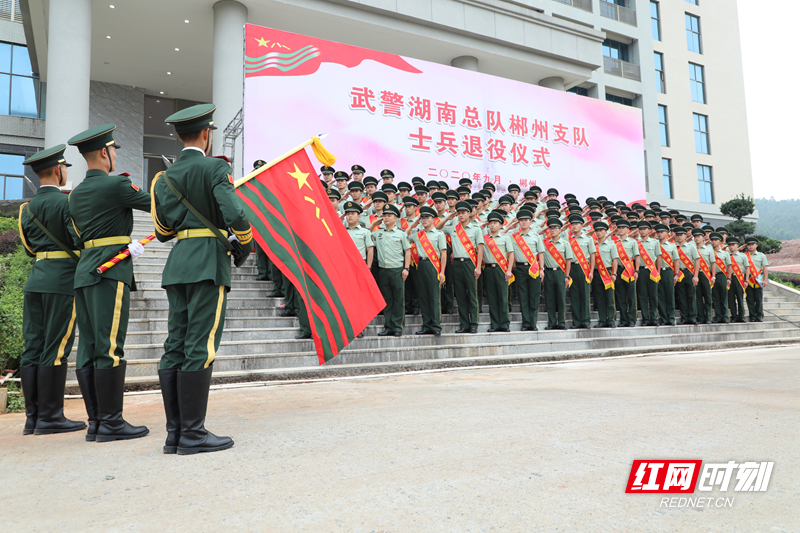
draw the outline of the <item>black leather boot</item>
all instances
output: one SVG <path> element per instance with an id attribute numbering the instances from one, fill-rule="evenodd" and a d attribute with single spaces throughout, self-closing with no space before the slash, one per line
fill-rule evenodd
<path id="1" fill-rule="evenodd" d="M 166 424 L 167 436 L 163 450 L 163 454 L 176 454 L 180 435 L 180 409 L 178 397 L 178 368 L 171 369 L 159 369 L 158 373 L 163 401 L 166 417 Z"/>
<path id="2" fill-rule="evenodd" d="M 95 389 L 94 376 L 94 366 L 90 366 L 79 369 L 76 369 L 76 376 L 83 398 L 88 418 L 88 428 L 86 436 L 86 441 L 95 442 L 99 423 L 97 404 L 97 394 Z"/>
<path id="3" fill-rule="evenodd" d="M 39 411 L 34 434 L 41 435 L 78 431 L 86 428 L 86 424 L 81 421 L 75 421 L 65 418 L 63 413 L 64 401 L 64 394 L 67 371 L 67 364 L 63 364 L 56 366 L 39 366 L 38 379 Z"/>
<path id="4" fill-rule="evenodd" d="M 150 432 L 146 426 L 132 426 L 122 418 L 123 404 L 124 381 L 126 369 L 126 363 L 123 359 L 117 367 L 103 369 L 99 368 L 94 368 L 95 386 L 97 395 L 99 424 L 96 441 L 103 442 L 132 439 L 143 437 Z"/>
<path id="5" fill-rule="evenodd" d="M 208 402 L 209 390 L 212 373 L 212 366 L 203 370 L 195 371 L 178 371 L 178 393 L 180 405 L 181 423 L 179 444 L 177 450 L 178 455 L 184 455 L 225 450 L 233 446 L 233 440 L 228 437 L 218 437 L 205 429 L 204 425 Z"/>
<path id="6" fill-rule="evenodd" d="M 26 412 L 26 422 L 23 431 L 23 435 L 27 435 L 34 434 L 36 423 L 38 416 L 38 366 L 20 366 L 20 375 L 22 390 L 24 397 Z"/>

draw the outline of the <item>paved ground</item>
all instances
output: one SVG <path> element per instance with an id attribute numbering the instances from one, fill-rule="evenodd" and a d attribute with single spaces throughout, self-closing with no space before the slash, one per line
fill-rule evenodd
<path id="1" fill-rule="evenodd" d="M 630 531 L 800 531 L 800 400 L 800 350 L 799 346 L 722 352 L 679 354 L 589 362 L 469 370 L 218 391 L 212 394 L 208 427 L 237 440 L 233 450 L 187 457 L 161 455 L 164 432 L 160 395 L 127 396 L 126 418 L 152 427 L 148 438 L 118 443 L 85 443 L 82 434 L 21 437 L 22 414 L 0 416 L 0 506 L 3 531 L 228 531 L 325 532 Z M 660 496 L 624 494 L 632 460 L 657 458 L 776 462 L 767 493 L 709 493 L 735 499 L 732 508 L 659 508 Z M 68 416 L 82 418 L 79 400 L 69 400 Z"/>

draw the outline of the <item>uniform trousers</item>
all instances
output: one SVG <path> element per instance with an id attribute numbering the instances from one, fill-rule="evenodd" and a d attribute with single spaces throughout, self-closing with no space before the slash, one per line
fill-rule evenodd
<path id="1" fill-rule="evenodd" d="M 312 335 L 307 308 L 300 293 L 286 277 L 285 282 L 286 301 L 285 308 L 288 309 L 293 310 L 298 318 L 302 335 Z"/>
<path id="2" fill-rule="evenodd" d="M 682 269 L 683 276 L 683 280 L 676 283 L 675 288 L 675 296 L 682 321 L 693 325 L 696 321 L 695 292 L 695 288 L 692 281 L 693 275 L 689 269 Z"/>
<path id="3" fill-rule="evenodd" d="M 591 286 L 593 298 L 598 310 L 598 325 L 608 327 L 614 326 L 616 318 L 615 295 L 615 291 L 614 287 L 606 288 L 598 269 L 595 269 Z"/>
<path id="4" fill-rule="evenodd" d="M 542 286 L 541 277 L 541 273 L 535 278 L 531 277 L 529 273 L 530 265 L 526 263 L 516 263 L 514 268 L 515 282 L 519 296 L 522 319 L 522 328 L 529 328 L 537 327 L 538 316 Z"/>
<path id="5" fill-rule="evenodd" d="M 637 310 L 636 282 L 632 278 L 628 283 L 621 278 L 624 271 L 624 267 L 620 266 L 618 269 L 617 278 L 615 285 L 616 302 L 620 315 L 620 324 L 626 324 L 635 325 L 637 318 Z"/>
<path id="6" fill-rule="evenodd" d="M 728 297 L 727 276 L 718 271 L 715 277 L 715 284 L 712 290 L 712 298 L 714 313 L 714 322 L 725 323 L 729 322 L 728 315 Z"/>
<path id="7" fill-rule="evenodd" d="M 130 289 L 127 284 L 113 279 L 101 278 L 98 283 L 75 290 L 75 300 L 78 328 L 80 332 L 76 362 L 77 369 L 92 366 L 96 368 L 109 368 L 119 366 L 120 360 L 124 358 L 124 345 L 128 326 L 130 299 Z"/>
<path id="8" fill-rule="evenodd" d="M 432 262 L 426 259 L 421 259 L 417 268 L 416 281 L 420 304 L 420 310 L 422 317 L 423 330 L 434 332 L 441 331 L 441 318 L 440 289 L 438 273 Z"/>
<path id="9" fill-rule="evenodd" d="M 420 305 L 420 299 L 417 287 L 417 267 L 412 265 L 405 283 L 404 293 L 405 293 L 404 299 L 405 313 L 408 314 L 414 314 L 419 311 Z"/>
<path id="10" fill-rule="evenodd" d="M 386 303 L 383 313 L 384 319 L 385 329 L 394 333 L 402 333 L 404 328 L 405 306 L 405 285 L 402 278 L 403 267 L 390 268 L 380 267 L 379 288 Z"/>
<path id="11" fill-rule="evenodd" d="M 661 269 L 661 280 L 658 284 L 658 312 L 660 320 L 664 323 L 671 325 L 675 323 L 675 300 L 674 273 L 671 268 Z"/>
<path id="12" fill-rule="evenodd" d="M 752 321 L 756 319 L 763 319 L 763 288 L 750 286 L 746 290 L 746 299 L 750 320 Z"/>
<path id="13" fill-rule="evenodd" d="M 637 290 L 639 309 L 642 314 L 642 325 L 655 323 L 657 317 L 658 305 L 658 287 L 660 283 L 652 280 L 650 277 L 651 272 L 649 268 L 640 268 L 637 284 Z"/>
<path id="14" fill-rule="evenodd" d="M 255 244 L 256 259 L 257 273 L 257 277 L 264 279 L 271 279 L 269 265 L 270 263 L 267 255 L 261 248 L 258 244 Z"/>
<path id="15" fill-rule="evenodd" d="M 490 319 L 490 329 L 507 329 L 510 325 L 510 320 L 508 308 L 508 284 L 505 278 L 505 273 L 501 267 L 497 264 L 487 264 L 483 272 L 484 282 L 487 291 Z"/>
<path id="16" fill-rule="evenodd" d="M 710 322 L 713 302 L 712 301 L 711 286 L 710 281 L 703 272 L 700 272 L 695 294 L 697 315 L 697 322 L 704 323 Z"/>
<path id="17" fill-rule="evenodd" d="M 584 327 L 589 327 L 591 323 L 590 293 L 591 287 L 587 280 L 583 270 L 579 263 L 572 263 L 570 270 L 570 275 L 573 282 L 569 288 L 572 312 L 572 320 L 573 326 Z"/>
<path id="18" fill-rule="evenodd" d="M 447 248 L 447 257 L 448 259 L 445 266 L 445 281 L 441 288 L 441 310 L 443 314 L 447 314 L 452 313 L 453 309 L 454 296 L 453 277 L 453 265 L 450 259 L 452 256 L 452 249 L 449 245 Z"/>
<path id="19" fill-rule="evenodd" d="M 25 292 L 23 299 L 23 315 L 22 328 L 24 347 L 20 361 L 20 366 L 57 366 L 66 363 L 75 339 L 76 309 L 74 296 L 45 293 Z"/>
<path id="20" fill-rule="evenodd" d="M 731 277 L 731 285 L 728 294 L 728 305 L 730 309 L 731 317 L 732 321 L 744 321 L 744 289 L 735 275 Z"/>
<path id="21" fill-rule="evenodd" d="M 455 259 L 453 264 L 454 282 L 454 297 L 458 307 L 460 329 L 477 329 L 478 323 L 478 311 L 477 284 L 474 276 L 475 266 L 471 259 Z"/>
<path id="22" fill-rule="evenodd" d="M 545 269 L 545 275 L 543 283 L 543 289 L 545 302 L 548 315 L 548 327 L 552 328 L 556 327 L 565 328 L 566 320 L 566 297 L 565 276 L 564 271 L 560 268 L 554 269 Z"/>

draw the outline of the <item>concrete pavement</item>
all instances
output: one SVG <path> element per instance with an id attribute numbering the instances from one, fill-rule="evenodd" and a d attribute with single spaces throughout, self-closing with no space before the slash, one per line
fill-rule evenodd
<path id="1" fill-rule="evenodd" d="M 0 498 L 4 531 L 237 531 L 314 532 L 673 531 L 800 531 L 800 430 L 800 346 L 785 347 L 659 355 L 566 363 L 425 373 L 213 391 L 206 426 L 220 435 L 231 435 L 237 444 L 229 451 L 185 457 L 161 455 L 165 429 L 160 394 L 126 396 L 125 416 L 131 423 L 149 425 L 152 434 L 142 439 L 115 443 L 85 443 L 82 433 L 48 436 L 22 436 L 23 414 L 0 415 Z M 624 493 L 633 459 L 701 459 L 705 462 L 775 461 L 767 492 L 695 493 L 735 499 L 732 507 L 694 509 L 660 507 L 660 495 Z M 81 400 L 68 400 L 67 416 L 85 420 Z"/>

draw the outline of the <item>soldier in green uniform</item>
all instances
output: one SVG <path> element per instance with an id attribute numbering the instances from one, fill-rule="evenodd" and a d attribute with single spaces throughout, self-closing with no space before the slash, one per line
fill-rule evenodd
<path id="1" fill-rule="evenodd" d="M 34 198 L 20 207 L 19 220 L 19 235 L 27 255 L 36 258 L 24 287 L 23 306 L 23 330 L 24 348 L 20 362 L 20 375 L 26 410 L 26 421 L 22 435 L 34 434 L 39 435 L 76 431 L 86 428 L 86 423 L 66 419 L 63 414 L 64 394 L 67 371 L 67 362 L 75 337 L 74 274 L 80 253 L 79 240 L 72 226 L 68 199 L 59 188 L 66 185 L 68 164 L 64 157 L 65 145 L 61 144 L 38 152 L 23 162 L 37 174 L 41 184 Z"/>
<path id="2" fill-rule="evenodd" d="M 414 333 L 418 335 L 432 334 L 438 337 L 441 333 L 441 314 L 440 295 L 441 287 L 445 280 L 445 266 L 448 261 L 446 239 L 444 233 L 435 227 L 435 221 L 439 219 L 436 210 L 429 206 L 421 206 L 419 219 L 422 226 L 421 231 L 412 231 L 410 237 L 412 246 L 416 246 L 419 258 L 419 263 L 416 270 L 417 288 L 420 300 L 420 309 L 423 321 L 421 329 Z M 424 233 L 431 245 L 434 253 L 438 255 L 438 270 L 426 251 L 418 233 Z"/>
<path id="3" fill-rule="evenodd" d="M 592 294 L 598 310 L 598 324 L 594 327 L 599 328 L 607 327 L 612 328 L 616 327 L 615 288 L 614 284 L 617 279 L 618 263 L 619 257 L 616 245 L 609 237 L 608 231 L 609 227 L 605 221 L 597 221 L 592 225 L 598 240 L 596 247 L 597 252 L 595 264 L 595 270 L 592 280 Z M 602 277 L 601 269 L 605 269 L 613 285 L 606 287 Z"/>
<path id="4" fill-rule="evenodd" d="M 440 297 L 442 314 L 449 314 L 453 312 L 453 307 L 454 295 L 452 277 L 452 263 L 450 259 L 452 255 L 452 247 L 446 239 L 448 261 L 444 262 L 445 270 L 445 281 L 441 286 Z M 458 194 L 454 191 L 448 191 L 445 193 L 441 191 L 432 196 L 437 214 L 437 218 L 434 222 L 434 226 L 440 221 L 446 219 L 449 213 L 448 206 L 449 195 L 452 194 L 454 204 Z"/>
<path id="5" fill-rule="evenodd" d="M 478 311 L 477 280 L 480 275 L 484 251 L 480 228 L 471 224 L 472 205 L 465 201 L 458 201 L 455 211 L 450 213 L 446 219 L 438 223 L 437 227 L 443 227 L 446 235 L 450 235 L 453 251 L 453 274 L 455 300 L 457 304 L 460 324 L 455 333 L 477 333 L 478 321 Z M 471 255 L 466 247 L 468 243 L 462 242 L 458 235 L 462 229 L 475 254 Z M 452 220 L 455 216 L 459 217 L 457 221 Z M 461 227 L 459 231 L 457 224 Z"/>
<path id="6" fill-rule="evenodd" d="M 349 176 L 346 172 L 342 171 L 337 171 L 334 175 L 335 186 L 340 195 L 340 199 L 344 200 L 347 196 L 349 194 L 348 189 L 348 184 Z M 339 212 L 342 212 L 340 205 Z"/>
<path id="7" fill-rule="evenodd" d="M 530 258 L 526 256 L 514 237 L 509 237 L 513 244 L 514 255 L 515 259 L 514 275 L 520 302 L 520 309 L 522 317 L 522 331 L 538 331 L 537 323 L 540 301 L 544 260 L 543 254 L 544 250 L 541 237 L 531 229 L 534 207 L 528 208 L 522 207 L 517 214 L 518 223 L 520 230 L 518 235 L 525 243 L 530 252 Z M 531 274 L 531 269 L 538 267 L 538 274 L 535 278 Z"/>
<path id="8" fill-rule="evenodd" d="M 737 238 L 732 236 L 727 238 L 727 245 L 730 256 L 731 264 L 731 269 L 730 282 L 728 294 L 728 304 L 731 315 L 731 322 L 738 323 L 744 323 L 744 294 L 745 290 L 748 286 L 749 274 L 749 261 L 746 255 L 738 250 L 740 243 Z M 735 260 L 743 276 L 742 282 L 733 272 L 733 263 Z"/>
<path id="9" fill-rule="evenodd" d="M 571 271 L 571 263 L 574 259 L 571 248 L 566 239 L 561 238 L 562 221 L 554 216 L 547 220 L 549 236 L 544 242 L 544 295 L 548 317 L 547 330 L 560 329 L 566 329 L 566 289 L 569 285 L 570 278 L 565 273 Z M 548 241 L 552 242 L 555 250 L 553 254 L 548 248 Z M 555 252 L 564 262 L 564 267 L 560 266 L 558 258 L 553 256 Z"/>
<path id="10" fill-rule="evenodd" d="M 763 322 L 763 290 L 768 284 L 768 270 L 769 262 L 765 254 L 758 251 L 758 240 L 754 237 L 747 237 L 746 239 L 748 262 L 752 265 L 750 269 L 750 278 L 749 287 L 746 293 L 746 298 L 749 314 L 749 320 L 752 322 Z"/>
<path id="11" fill-rule="evenodd" d="M 384 225 L 381 229 L 371 234 L 375 247 L 380 268 L 379 282 L 378 284 L 386 304 L 383 312 L 384 316 L 384 330 L 378 336 L 402 336 L 404 325 L 404 284 L 409 274 L 410 256 L 410 245 L 406 232 L 396 226 L 400 214 L 398 209 L 394 206 L 386 206 L 383 211 Z"/>
<path id="12" fill-rule="evenodd" d="M 731 260 L 729 252 L 722 249 L 722 235 L 716 232 L 712 232 L 709 236 L 711 246 L 715 255 L 715 266 L 716 268 L 715 281 L 712 291 L 712 298 L 714 313 L 714 317 L 711 323 L 729 323 L 727 306 L 728 298 L 728 291 L 731 284 Z"/>
<path id="13" fill-rule="evenodd" d="M 698 273 L 698 283 L 696 287 L 695 294 L 698 324 L 707 324 L 711 322 L 712 304 L 712 280 L 714 279 L 716 271 L 715 260 L 713 248 L 705 243 L 705 231 L 701 228 L 696 228 L 691 231 L 694 238 L 698 253 L 708 266 L 711 274 L 710 278 L 705 274 L 701 268 Z"/>
<path id="14" fill-rule="evenodd" d="M 505 219 L 504 211 L 496 210 L 488 214 L 488 232 L 483 233 L 484 251 L 483 259 L 484 271 L 484 284 L 486 288 L 488 297 L 490 321 L 489 332 L 510 332 L 510 321 L 508 303 L 508 289 L 509 281 L 514 277 L 514 257 L 511 239 L 507 235 L 499 232 L 503 227 Z M 495 257 L 490 246 L 492 240 L 501 256 Z M 503 268 L 500 262 L 504 256 L 507 265 Z"/>
<path id="15" fill-rule="evenodd" d="M 270 263 L 267 254 L 255 241 L 254 244 L 255 249 L 257 272 L 256 281 L 269 281 L 272 279 L 270 275 Z M 323 166 L 321 170 L 322 174 L 328 185 L 330 185 L 331 177 L 334 169 L 331 167 L 327 167 Z M 267 164 L 264 160 L 256 160 L 253 165 L 253 169 L 254 171 Z"/>
<path id="16" fill-rule="evenodd" d="M 623 279 L 623 274 L 625 270 L 622 257 L 620 257 L 617 275 L 617 279 L 615 283 L 616 303 L 620 313 L 620 327 L 633 327 L 636 323 L 636 314 L 637 310 L 636 283 L 638 281 L 640 262 L 638 247 L 637 242 L 633 239 L 629 238 L 629 222 L 623 219 L 619 219 L 616 224 L 619 239 L 628 257 L 633 264 L 634 273 L 632 279 L 627 281 Z"/>
<path id="17" fill-rule="evenodd" d="M 576 257 L 571 263 L 570 276 L 573 281 L 570 291 L 572 314 L 573 329 L 585 329 L 590 327 L 591 323 L 590 290 L 595 268 L 596 245 L 592 238 L 583 233 L 584 219 L 580 214 L 571 214 L 568 219 L 572 234 L 567 236 L 570 247 L 572 239 L 577 242 L 588 264 L 588 278 Z"/>
<path id="18" fill-rule="evenodd" d="M 658 310 L 658 289 L 660 282 L 651 279 L 651 272 L 640 255 L 640 263 L 639 276 L 637 282 L 637 291 L 639 307 L 642 314 L 642 326 L 656 326 Z M 643 219 L 638 224 L 641 245 L 645 250 L 660 276 L 662 263 L 661 258 L 660 242 L 656 239 L 650 237 L 652 230 L 651 223 Z"/>
<path id="19" fill-rule="evenodd" d="M 75 229 L 83 244 L 81 257 L 76 269 L 74 286 L 77 321 L 80 336 L 76 364 L 76 373 L 89 417 L 87 439 L 103 442 L 144 437 L 149 431 L 145 426 L 132 426 L 123 419 L 123 393 L 126 368 L 124 349 L 129 314 L 130 292 L 136 290 L 132 260 L 124 260 L 100 275 L 95 270 L 127 247 L 133 260 L 144 251 L 140 242 L 132 243 L 133 209 L 148 212 L 150 208 L 150 195 L 136 187 L 127 176 L 109 176 L 115 167 L 117 145 L 113 138 L 114 124 L 106 124 L 88 130 L 71 138 L 68 144 L 76 146 L 88 164 L 87 176 L 69 195 L 69 207 Z"/>
<path id="20" fill-rule="evenodd" d="M 360 225 L 359 221 L 363 210 L 360 205 L 352 201 L 344 202 L 344 208 L 346 215 L 347 230 L 353 240 L 368 268 L 371 269 L 373 262 L 374 244 L 369 230 Z"/>
<path id="21" fill-rule="evenodd" d="M 655 228 L 660 246 L 660 251 L 662 259 L 661 266 L 661 280 L 658 285 L 658 301 L 659 325 L 675 325 L 675 278 L 676 274 L 673 269 L 678 264 L 678 257 L 676 245 L 669 242 L 670 234 L 668 225 L 662 224 L 657 224 Z M 664 257 L 666 255 L 671 259 L 673 267 L 670 266 Z"/>
<path id="22" fill-rule="evenodd" d="M 676 263 L 676 268 L 683 273 L 683 279 L 679 280 L 677 272 L 674 279 L 675 287 L 675 295 L 681 317 L 680 325 L 689 325 L 696 324 L 695 286 L 698 282 L 697 274 L 699 270 L 699 255 L 695 245 L 687 241 L 687 229 L 680 226 L 674 229 L 675 236 L 679 259 Z M 685 254 L 688 264 L 684 263 L 680 256 L 681 251 Z"/>
<path id="23" fill-rule="evenodd" d="M 187 108 L 167 117 L 165 122 L 173 125 L 184 146 L 179 158 L 166 172 L 156 176 L 151 185 L 152 204 L 151 212 L 159 241 L 165 242 L 177 237 L 177 242 L 171 251 L 162 275 L 162 287 L 166 290 L 169 304 L 168 334 L 160 364 L 159 377 L 167 422 L 167 437 L 163 452 L 184 455 L 223 450 L 234 446 L 230 437 L 218 437 L 204 427 L 214 360 L 220 343 L 225 319 L 227 294 L 231 285 L 231 250 L 222 241 L 238 240 L 245 255 L 253 251 L 252 230 L 234 188 L 230 165 L 225 159 L 208 157 L 212 143 L 213 113 L 216 108 L 213 104 L 202 104 Z"/>

